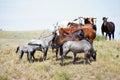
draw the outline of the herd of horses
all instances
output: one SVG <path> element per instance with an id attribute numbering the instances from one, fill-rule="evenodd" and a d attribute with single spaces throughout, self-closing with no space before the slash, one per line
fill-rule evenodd
<path id="1" fill-rule="evenodd" d="M 54 30 L 51 35 L 45 37 L 40 39 L 33 39 L 29 41 L 27 46 L 19 45 L 17 48 L 16 53 L 19 52 L 20 54 L 20 55 L 19 59 L 21 60 L 23 56 L 24 53 L 27 53 L 27 58 L 29 62 L 32 62 L 32 58 L 35 59 L 34 54 L 37 49 L 43 53 L 43 61 L 47 60 L 46 59 L 49 46 L 53 47 L 52 48 L 52 51 L 53 53 L 55 48 L 56 50 L 56 60 L 58 60 L 58 51 L 59 51 L 61 58 L 60 57 L 61 61 L 60 64 L 63 65 L 63 60 L 66 55 L 67 57 L 67 53 L 71 52 L 69 51 L 73 52 L 74 56 L 73 64 L 74 63 L 76 62 L 76 54 L 79 53 L 84 53 L 84 64 L 85 64 L 89 63 L 90 65 L 90 61 L 91 57 L 95 62 L 96 60 L 96 51 L 93 46 L 93 42 L 96 36 L 97 27 L 96 26 L 96 18 L 88 18 L 80 17 L 78 18 L 73 20 L 73 22 L 70 22 L 68 23 L 66 27 L 61 26 L 57 25 L 56 25 Z M 110 40 L 111 40 L 111 34 L 113 39 L 114 39 L 115 26 L 113 22 L 108 22 L 106 17 L 103 17 L 103 23 L 101 27 L 101 31 L 103 36 L 105 31 L 106 34 L 106 38 L 108 35 Z M 78 21 L 78 23 L 75 23 L 74 21 Z M 83 21 L 81 20 L 84 20 L 84 23 L 82 23 Z M 59 34 L 57 32 L 58 30 Z"/>

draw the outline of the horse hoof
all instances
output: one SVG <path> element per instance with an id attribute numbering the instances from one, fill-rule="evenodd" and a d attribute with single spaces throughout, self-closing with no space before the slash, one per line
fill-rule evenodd
<path id="1" fill-rule="evenodd" d="M 62 63 L 59 64 L 62 66 L 64 66 L 64 64 Z"/>
<path id="2" fill-rule="evenodd" d="M 73 64 L 76 64 L 75 60 L 74 62 L 73 60 Z"/>

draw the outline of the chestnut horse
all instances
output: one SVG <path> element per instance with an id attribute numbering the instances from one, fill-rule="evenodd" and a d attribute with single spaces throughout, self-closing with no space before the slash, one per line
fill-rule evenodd
<path id="1" fill-rule="evenodd" d="M 108 34 L 109 38 L 110 41 L 111 39 L 111 34 L 113 39 L 114 39 L 115 26 L 113 22 L 107 22 L 107 18 L 105 17 L 103 17 L 103 23 L 101 29 L 103 37 L 104 35 L 104 31 L 106 34 L 106 39 Z"/>
<path id="2" fill-rule="evenodd" d="M 96 35 L 96 31 L 93 29 L 91 24 L 87 24 L 83 27 L 75 27 L 63 28 L 59 28 L 59 33 L 62 34 L 69 34 L 75 32 L 77 30 L 83 30 L 85 37 L 88 38 L 91 43 L 93 43 L 94 38 L 95 40 Z"/>

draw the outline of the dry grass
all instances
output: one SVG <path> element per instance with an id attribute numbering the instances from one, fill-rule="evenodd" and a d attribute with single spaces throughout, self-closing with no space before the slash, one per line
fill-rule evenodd
<path id="1" fill-rule="evenodd" d="M 62 67 L 59 65 L 59 61 L 55 61 L 55 54 L 52 53 L 51 49 L 49 49 L 47 59 L 47 61 L 43 62 L 41 58 L 42 58 L 42 53 L 38 51 L 36 52 L 35 56 L 38 60 L 38 61 L 36 60 L 35 62 L 31 63 L 28 62 L 26 58 L 26 53 L 24 56 L 22 61 L 19 61 L 19 54 L 16 54 L 15 52 L 17 45 L 22 44 L 26 44 L 30 39 L 39 37 L 41 33 L 41 31 L 31 32 L 6 32 L 2 31 L 0 35 L 0 80 L 120 80 L 120 75 L 119 77 L 120 71 L 120 41 L 106 41 L 104 40 L 94 41 L 94 47 L 97 51 L 97 60 L 96 62 L 92 61 L 91 65 L 84 65 L 82 64 L 83 60 L 83 54 L 79 54 L 77 55 L 78 59 L 77 63 L 75 64 L 72 63 L 73 58 L 73 54 L 71 53 L 69 53 L 67 58 L 63 61 L 66 65 Z M 26 35 L 28 33 L 31 35 Z"/>

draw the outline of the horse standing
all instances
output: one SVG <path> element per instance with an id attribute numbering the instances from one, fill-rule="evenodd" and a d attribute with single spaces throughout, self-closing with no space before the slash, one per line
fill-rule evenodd
<path id="1" fill-rule="evenodd" d="M 89 39 L 92 44 L 94 39 L 95 39 L 96 35 L 96 31 L 93 29 L 91 24 L 87 24 L 83 27 L 74 27 L 64 28 L 60 28 L 59 31 L 60 34 L 69 34 L 75 32 L 77 30 L 82 30 L 84 33 L 85 37 Z"/>
<path id="2" fill-rule="evenodd" d="M 47 56 L 47 52 L 49 47 L 52 43 L 52 41 L 56 34 L 56 30 L 52 33 L 53 34 L 46 37 L 39 39 L 34 39 L 28 42 L 28 45 L 40 45 L 42 49 L 41 48 L 41 52 L 43 52 L 43 61 L 45 61 Z"/>
<path id="3" fill-rule="evenodd" d="M 34 54 L 36 50 L 41 50 L 41 46 L 38 45 L 38 46 L 33 45 L 35 46 L 27 45 L 28 46 L 19 45 L 17 48 L 16 53 L 20 52 L 19 53 L 20 55 L 19 59 L 21 60 L 25 52 L 26 54 L 27 52 L 27 59 L 30 63 L 32 60 L 32 56 L 35 61 L 35 59 Z"/>
<path id="4" fill-rule="evenodd" d="M 109 40 L 111 40 L 111 34 L 113 39 L 114 39 L 115 26 L 113 22 L 108 22 L 106 17 L 103 17 L 103 23 L 101 27 L 102 34 L 104 37 L 104 31 L 106 34 L 106 39 L 108 34 L 109 37 Z"/>
<path id="5" fill-rule="evenodd" d="M 89 57 L 88 56 L 89 52 L 90 52 L 94 60 L 96 60 L 96 52 L 88 40 L 84 39 L 80 41 L 68 41 L 64 43 L 62 49 L 63 49 L 63 53 L 61 57 L 61 61 L 60 64 L 63 65 L 63 61 L 64 57 L 68 52 L 72 51 L 74 55 L 74 60 L 73 61 L 75 64 L 76 60 L 76 54 L 79 53 L 85 52 L 84 53 L 84 57 L 85 61 L 84 59 L 84 64 L 90 63 L 88 61 Z"/>
<path id="6" fill-rule="evenodd" d="M 62 53 L 62 45 L 67 41 L 79 41 L 84 38 L 84 32 L 82 30 L 78 30 L 68 35 L 56 35 L 53 40 L 52 43 L 53 43 L 52 46 L 53 49 L 56 48 L 56 61 L 58 58 L 58 48 L 60 48 L 60 56 Z"/>

